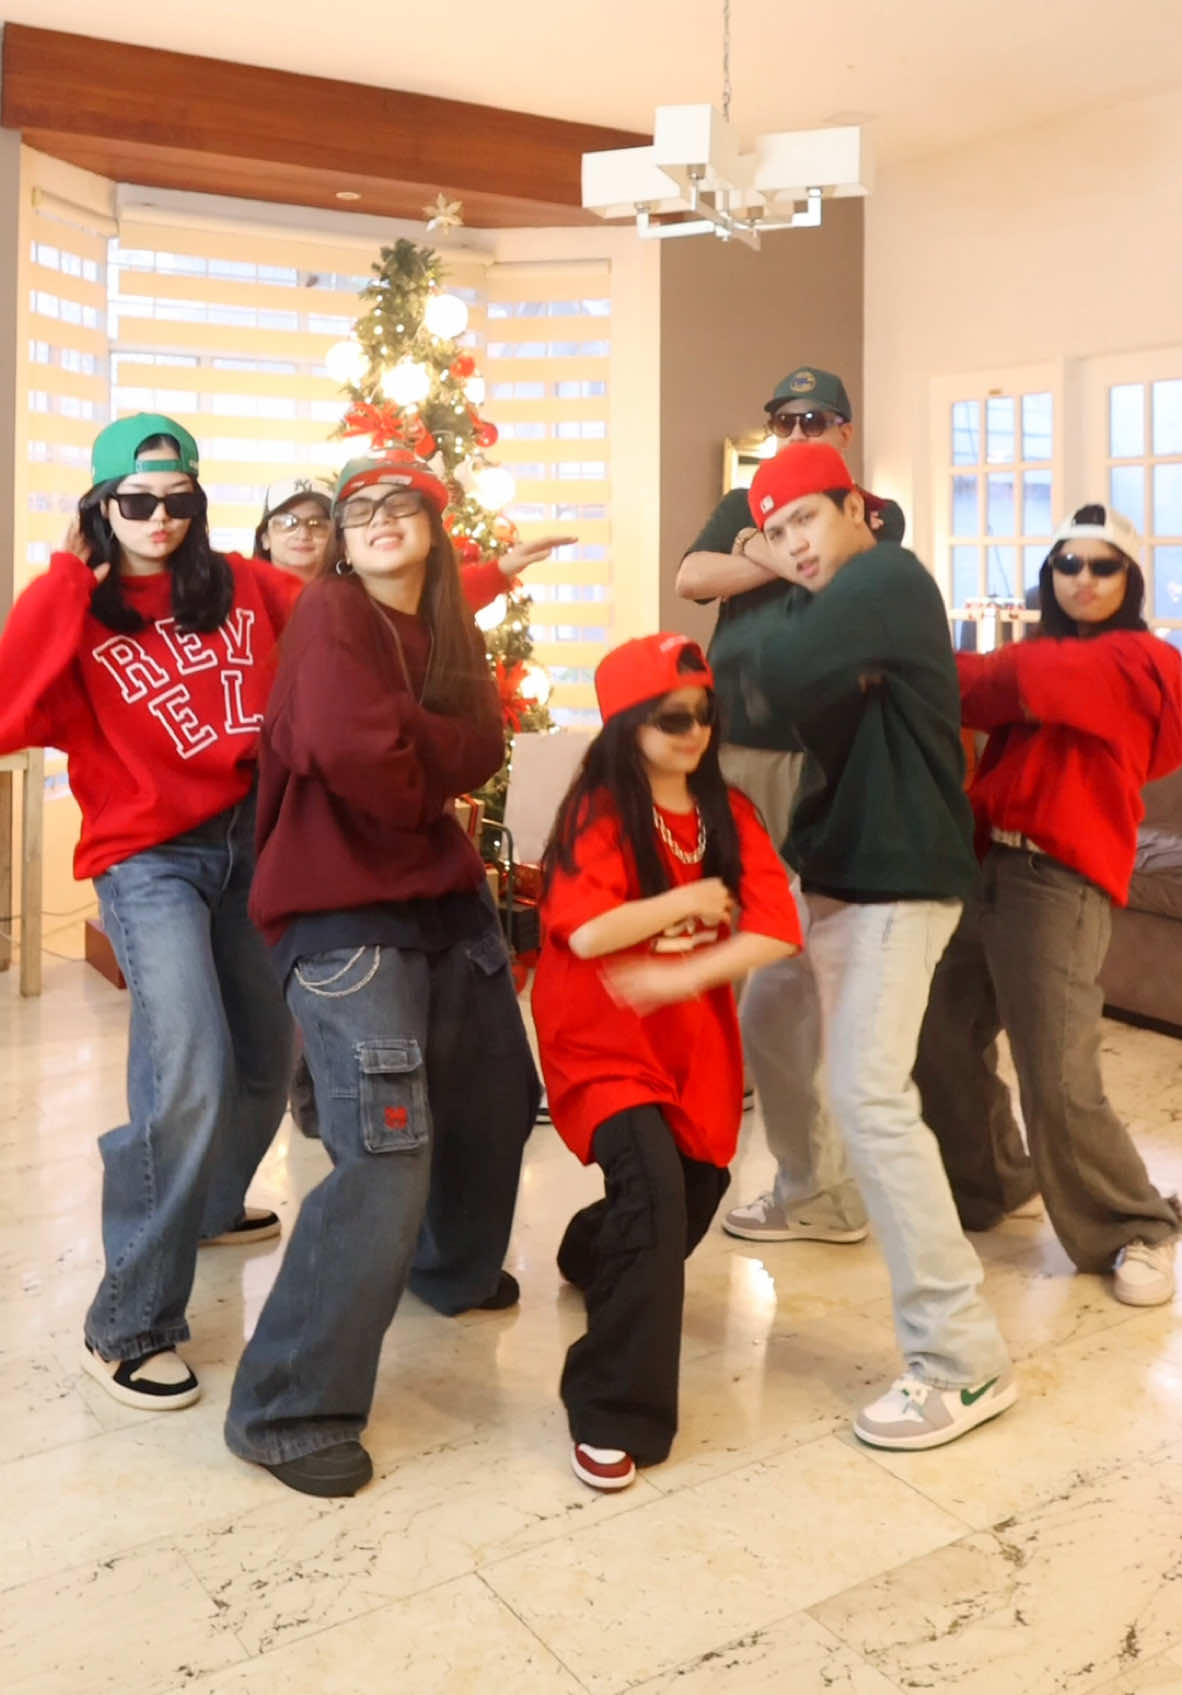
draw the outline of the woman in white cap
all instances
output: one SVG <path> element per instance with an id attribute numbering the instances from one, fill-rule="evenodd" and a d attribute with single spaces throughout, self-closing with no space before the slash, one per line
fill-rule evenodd
<path id="1" fill-rule="evenodd" d="M 1129 520 L 1098 503 L 1080 508 L 1059 527 L 1039 576 L 1041 619 L 1036 640 L 1005 645 L 991 654 L 957 654 L 965 726 L 990 733 L 970 794 L 984 855 L 981 936 L 994 999 L 994 1017 L 958 1031 L 937 972 L 930 1004 L 950 1085 L 988 1088 L 997 1031 L 1007 1031 L 1017 1075 L 1031 1159 L 1052 1225 L 1075 1265 L 1084 1272 L 1113 1273 L 1116 1299 L 1132 1305 L 1161 1305 L 1173 1296 L 1177 1204 L 1154 1188 L 1131 1138 L 1105 1096 L 1100 1064 L 1102 992 L 1097 979 L 1109 944 L 1111 903 L 1125 904 L 1134 863 L 1142 787 L 1182 764 L 1182 654 L 1150 633 L 1142 616 L 1145 587 L 1139 564 L 1141 541 Z"/>
<path id="2" fill-rule="evenodd" d="M 263 514 L 255 533 L 255 555 L 268 560 L 307 583 L 320 573 L 327 561 L 334 533 L 331 515 L 332 490 L 328 483 L 315 478 L 295 478 L 271 484 L 266 491 Z"/>

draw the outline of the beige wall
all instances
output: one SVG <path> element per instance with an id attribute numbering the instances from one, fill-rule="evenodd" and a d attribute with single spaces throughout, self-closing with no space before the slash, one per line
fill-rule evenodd
<path id="1" fill-rule="evenodd" d="M 660 501 L 660 625 L 704 637 L 712 627 L 714 613 L 678 599 L 674 585 L 679 560 L 722 494 L 723 440 L 757 428 L 764 416 L 762 406 L 778 379 L 799 363 L 810 362 L 842 374 L 858 418 L 862 396 L 863 212 L 859 200 L 827 202 L 821 228 L 766 236 L 760 252 L 703 236 L 661 243 L 660 362 L 660 476 L 652 495 Z M 850 460 L 856 472 L 860 467 L 860 442 L 856 437 Z"/>
<path id="2" fill-rule="evenodd" d="M 866 473 L 870 486 L 903 502 L 921 553 L 930 544 L 929 401 L 933 377 L 1058 361 L 1182 343 L 1182 92 L 1102 107 L 1091 105 L 1073 117 L 997 136 L 986 146 L 965 147 L 881 173 L 866 213 Z"/>

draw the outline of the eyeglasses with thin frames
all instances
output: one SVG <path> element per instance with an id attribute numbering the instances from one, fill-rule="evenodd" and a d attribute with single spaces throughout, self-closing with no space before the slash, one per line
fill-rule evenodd
<path id="1" fill-rule="evenodd" d="M 270 516 L 267 521 L 269 528 L 289 535 L 301 529 L 312 535 L 319 535 L 331 529 L 331 522 L 326 516 L 320 515 L 302 516 L 292 512 L 282 512 Z"/>

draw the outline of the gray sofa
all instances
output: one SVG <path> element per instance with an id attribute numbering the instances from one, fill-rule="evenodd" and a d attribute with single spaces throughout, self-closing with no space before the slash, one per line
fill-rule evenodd
<path id="1" fill-rule="evenodd" d="M 1101 974 L 1107 1012 L 1167 1027 L 1182 1037 L 1182 770 L 1144 790 L 1146 814 L 1141 827 L 1128 908 L 1114 908 L 1111 946 Z"/>

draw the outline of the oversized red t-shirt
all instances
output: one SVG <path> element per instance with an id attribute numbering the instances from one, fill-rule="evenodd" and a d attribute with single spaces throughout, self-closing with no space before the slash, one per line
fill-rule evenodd
<path id="1" fill-rule="evenodd" d="M 714 929 L 692 919 L 621 953 L 582 960 L 571 952 L 568 938 L 586 922 L 641 895 L 631 853 L 624 847 L 617 818 L 605 809 L 578 839 L 575 874 L 556 872 L 542 905 L 543 945 L 533 987 L 532 1005 L 550 1114 L 562 1138 L 584 1163 L 591 1163 L 593 1133 L 604 1120 L 628 1108 L 653 1102 L 662 1108 L 679 1149 L 693 1159 L 725 1167 L 734 1155 L 742 1112 L 743 1064 L 734 993 L 726 984 L 643 1016 L 614 1002 L 604 982 L 604 966 L 623 957 L 683 957 L 687 951 L 725 939 L 730 928 Z M 729 798 L 738 829 L 743 867 L 738 928 L 801 946 L 801 933 L 786 870 L 749 800 L 733 788 Z M 661 813 L 677 843 L 691 852 L 697 840 L 697 814 Z M 702 866 L 684 864 L 658 844 L 673 885 L 699 880 Z"/>

